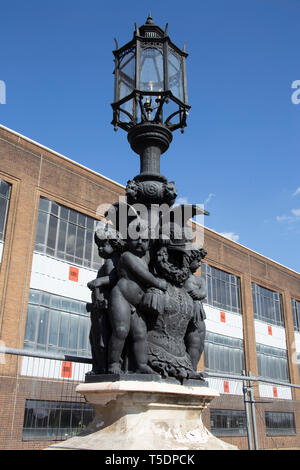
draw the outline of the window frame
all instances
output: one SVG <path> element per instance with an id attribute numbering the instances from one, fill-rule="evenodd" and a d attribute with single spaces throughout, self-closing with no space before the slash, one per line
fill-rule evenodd
<path id="1" fill-rule="evenodd" d="M 251 288 L 252 292 L 253 308 L 254 318 L 265 323 L 284 328 L 285 327 L 284 318 L 283 299 L 281 293 L 256 283 L 252 282 Z M 270 302 L 274 303 L 273 304 L 271 314 L 267 310 L 270 306 Z"/>
<path id="2" fill-rule="evenodd" d="M 295 413 L 291 412 L 271 411 L 265 411 L 265 421 L 266 435 L 269 436 L 279 436 L 296 435 Z M 275 415 L 279 416 L 279 415 L 292 417 L 292 427 L 285 427 L 287 428 L 279 427 L 268 427 L 268 418 L 272 416 L 270 415 L 273 415 L 273 420 Z"/>
<path id="3" fill-rule="evenodd" d="M 0 197 L 2 201 L 2 198 L 5 202 L 5 207 L 3 219 L 3 229 L 0 233 L 0 243 L 4 243 L 5 241 L 5 237 L 6 233 L 7 223 L 9 208 L 11 199 L 12 189 L 12 183 L 9 182 L 1 178 L 0 179 L 0 186 L 2 182 L 6 184 L 8 187 L 7 195 L 3 195 L 0 191 Z M 1 231 L 1 226 L 0 229 Z"/>
<path id="4" fill-rule="evenodd" d="M 207 289 L 207 296 L 204 302 L 216 308 L 228 311 L 232 313 L 240 315 L 242 314 L 241 294 L 241 281 L 239 276 L 210 265 L 208 263 L 202 262 L 201 267 L 201 276 L 205 281 Z"/>
<path id="5" fill-rule="evenodd" d="M 91 358 L 91 348 L 89 339 L 90 329 L 90 316 L 86 309 L 86 302 L 31 288 L 29 292 L 26 323 L 24 337 L 24 349 L 45 351 L 49 353 L 70 355 Z M 77 322 L 76 337 L 76 347 L 70 348 L 70 342 L 74 335 L 70 334 L 73 320 Z M 56 344 L 50 343 L 51 335 L 56 337 Z M 69 303 L 73 308 L 68 309 L 63 307 L 63 302 L 65 302 L 65 307 Z M 31 301 L 30 295 L 37 295 L 36 301 Z M 56 332 L 51 328 L 57 319 Z M 45 315 L 45 323 L 41 323 L 41 319 L 43 314 Z M 49 303 L 47 304 L 44 299 L 49 295 Z M 53 305 L 55 300 L 58 302 L 58 306 Z M 65 329 L 61 326 L 65 322 Z M 46 326 L 40 329 L 40 325 Z M 75 312 L 75 303 L 77 310 Z"/>
<path id="6" fill-rule="evenodd" d="M 291 301 L 292 305 L 293 323 L 294 327 L 294 331 L 300 332 L 300 301 L 294 298 L 292 298 Z"/>
<path id="7" fill-rule="evenodd" d="M 218 436 L 228 436 L 239 437 L 247 435 L 247 423 L 245 410 L 235 409 L 226 409 L 210 408 L 210 430 L 213 435 Z M 214 427 L 212 424 L 213 419 L 218 420 L 222 423 L 222 421 L 227 424 L 234 422 L 238 420 L 242 420 L 242 426 L 228 427 L 229 426 L 219 427 Z"/>
<path id="8" fill-rule="evenodd" d="M 73 265 L 97 271 L 104 261 L 99 257 L 97 247 L 94 241 L 94 234 L 99 220 L 91 217 L 88 215 L 66 206 L 46 197 L 41 195 L 40 197 L 35 236 L 34 251 L 38 253 L 42 253 Z M 79 246 L 79 233 L 83 234 L 82 249 L 82 256 L 78 256 L 80 253 L 76 251 Z M 72 250 L 69 249 L 68 244 L 69 236 L 75 237 L 71 245 Z M 64 232 L 60 229 L 64 226 Z M 84 226 L 82 223 L 84 219 Z"/>
<path id="9" fill-rule="evenodd" d="M 257 342 L 256 346 L 256 350 L 258 370 L 259 375 L 264 378 L 280 380 L 289 383 L 290 381 L 289 367 L 287 354 L 287 350 L 266 345 Z M 271 366 L 274 368 L 274 364 L 277 368 L 273 375 L 268 373 Z M 280 359 L 284 359 L 284 364 L 282 360 L 280 363 Z M 264 363 L 262 365 L 262 359 L 264 359 Z"/>
<path id="10" fill-rule="evenodd" d="M 204 349 L 204 358 L 205 370 L 211 372 L 216 372 L 240 375 L 242 369 L 244 369 L 245 359 L 244 343 L 243 339 L 222 335 L 207 331 L 206 333 Z M 221 347 L 225 348 L 226 356 L 224 352 L 220 353 Z M 227 362 L 229 367 L 227 367 L 225 363 L 227 354 L 228 360 Z M 235 353 L 239 353 L 237 358 Z M 233 363 L 235 367 L 230 367 Z M 222 363 L 225 367 L 222 367 Z"/>
<path id="11" fill-rule="evenodd" d="M 49 440 L 60 441 L 78 434 L 80 432 L 91 422 L 94 412 L 92 407 L 83 401 L 70 401 L 25 399 L 24 413 L 22 433 L 22 441 Z M 31 404 L 36 405 L 36 410 L 40 410 L 41 414 L 46 413 L 44 417 L 38 418 L 34 412 L 30 413 L 30 410 L 34 410 L 34 408 L 27 405 Z M 70 425 L 67 427 L 61 427 L 62 420 L 62 415 L 63 413 L 68 416 Z M 75 413 L 79 412 L 81 416 L 80 421 L 82 425 L 73 427 L 72 424 L 75 420 Z M 46 423 L 46 426 L 37 426 L 39 419 L 43 420 L 42 424 Z M 58 426 L 49 426 L 51 420 L 54 425 L 57 421 Z M 34 424 L 34 426 L 24 426 L 27 424 Z M 90 414 L 90 418 L 88 421 L 88 414 Z M 37 431 L 35 435 L 33 430 Z M 63 419 L 67 419 L 64 415 Z M 48 435 L 50 431 L 52 435 Z M 30 430 L 32 433 L 30 436 Z"/>

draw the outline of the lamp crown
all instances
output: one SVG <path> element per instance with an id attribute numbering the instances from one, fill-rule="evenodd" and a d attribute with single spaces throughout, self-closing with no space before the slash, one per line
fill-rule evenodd
<path id="1" fill-rule="evenodd" d="M 157 25 L 154 22 L 150 12 L 149 13 L 147 19 L 144 25 L 141 26 L 138 30 L 139 33 L 141 37 L 150 38 L 161 38 L 165 36 L 164 31 Z"/>

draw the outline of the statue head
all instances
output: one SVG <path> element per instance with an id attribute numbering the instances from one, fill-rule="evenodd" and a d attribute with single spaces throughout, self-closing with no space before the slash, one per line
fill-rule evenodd
<path id="1" fill-rule="evenodd" d="M 127 247 L 129 251 L 140 257 L 144 256 L 149 250 L 151 242 L 151 235 L 149 227 L 147 223 L 138 217 L 132 221 L 129 225 L 128 230 L 128 236 L 126 242 Z"/>
<path id="2" fill-rule="evenodd" d="M 195 249 L 193 249 L 186 251 L 184 256 L 185 260 L 185 264 L 189 266 L 190 271 L 193 273 L 197 271 L 197 270 L 200 266 L 201 262 L 205 257 L 207 253 L 205 249 L 201 247 L 197 248 L 195 246 Z"/>
<path id="3" fill-rule="evenodd" d="M 118 231 L 117 231 L 109 224 L 105 222 L 100 221 L 97 225 L 94 237 L 95 242 L 98 248 L 98 252 L 100 257 L 106 259 L 113 255 L 112 254 L 116 252 L 121 253 L 124 248 L 124 242 L 121 237 Z"/>

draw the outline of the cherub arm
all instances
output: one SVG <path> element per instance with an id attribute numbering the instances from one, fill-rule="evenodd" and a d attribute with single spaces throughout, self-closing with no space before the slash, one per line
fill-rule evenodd
<path id="1" fill-rule="evenodd" d="M 92 290 L 96 288 L 108 286 L 115 284 L 117 280 L 117 275 L 115 267 L 112 261 L 113 260 L 107 260 L 102 267 L 98 272 L 97 278 L 91 281 L 87 284 L 88 288 Z"/>
<path id="2" fill-rule="evenodd" d="M 140 260 L 136 256 L 129 252 L 125 252 L 122 256 L 122 265 L 143 284 L 147 286 L 155 287 L 162 290 L 167 290 L 167 282 L 163 279 L 156 278 Z"/>
<path id="3" fill-rule="evenodd" d="M 199 276 L 192 275 L 186 282 L 185 287 L 187 291 L 191 296 L 194 300 L 204 300 L 207 295 L 206 285 L 204 280 Z"/>

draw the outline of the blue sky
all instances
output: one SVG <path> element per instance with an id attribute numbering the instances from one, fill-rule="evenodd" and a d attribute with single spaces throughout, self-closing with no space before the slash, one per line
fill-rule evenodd
<path id="1" fill-rule="evenodd" d="M 168 22 L 170 39 L 182 48 L 186 41 L 189 55 L 187 62 L 188 92 L 191 108 L 185 133 L 175 132 L 173 141 L 167 153 L 162 156 L 161 171 L 171 180 L 175 180 L 180 199 L 195 203 L 205 203 L 211 215 L 204 220 L 206 225 L 217 232 L 230 234 L 241 244 L 299 272 L 300 268 L 300 162 L 300 104 L 292 103 L 292 83 L 300 78 L 300 27 L 300 0 L 171 0 L 152 1 L 49 0 L 11 0 L 1 6 L 0 31 L 0 80 L 6 84 L 6 104 L 0 104 L 0 123 L 67 156 L 72 159 L 123 184 L 139 172 L 139 158 L 128 146 L 126 133 L 120 129 L 116 134 L 111 124 L 112 114 L 110 104 L 113 100 L 113 62 L 114 36 L 121 46 L 132 38 L 135 23 L 142 26 L 150 10 L 155 22 L 163 28 Z"/>

